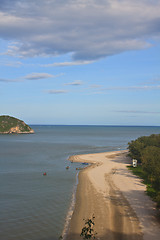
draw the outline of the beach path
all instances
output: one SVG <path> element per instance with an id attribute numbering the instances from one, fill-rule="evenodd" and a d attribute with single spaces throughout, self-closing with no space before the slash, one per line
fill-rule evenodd
<path id="1" fill-rule="evenodd" d="M 95 217 L 95 231 L 97 232 L 96 239 L 103 240 L 153 240 L 159 240 L 160 232 L 160 226 L 155 217 L 156 213 L 155 205 L 145 193 L 145 186 L 138 177 L 132 175 L 132 173 L 128 171 L 127 166 L 130 160 L 127 156 L 127 150 L 121 151 L 71 156 L 70 160 L 74 162 L 87 162 L 93 164 L 81 171 L 79 175 L 79 182 L 77 188 L 75 209 L 71 221 L 67 237 L 67 240 L 77 240 L 82 239 L 80 236 L 81 231 L 84 226 L 84 220 L 92 218 L 93 214 Z"/>

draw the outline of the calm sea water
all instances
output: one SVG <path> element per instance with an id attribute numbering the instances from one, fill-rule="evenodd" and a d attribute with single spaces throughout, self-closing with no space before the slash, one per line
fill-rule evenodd
<path id="1" fill-rule="evenodd" d="M 76 172 L 75 168 L 81 164 L 70 164 L 67 160 L 70 155 L 88 153 L 92 153 L 117 150 L 126 149 L 128 142 L 135 139 L 140 136 L 149 135 L 155 133 L 160 133 L 160 127 L 119 127 L 97 126 L 32 126 L 36 134 L 24 135 L 0 135 L 0 239 L 5 240 L 57 240 L 63 231 L 68 214 L 76 181 Z M 69 170 L 65 170 L 67 165 L 70 166 Z M 47 172 L 47 176 L 43 176 L 43 172 Z"/>

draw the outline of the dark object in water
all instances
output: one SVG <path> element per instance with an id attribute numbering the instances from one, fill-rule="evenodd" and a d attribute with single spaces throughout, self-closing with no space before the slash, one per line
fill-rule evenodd
<path id="1" fill-rule="evenodd" d="M 84 165 L 88 165 L 89 164 L 85 162 L 81 163 Z"/>
<path id="2" fill-rule="evenodd" d="M 69 166 L 67 166 L 66 168 L 68 171 L 69 167 Z"/>
<path id="3" fill-rule="evenodd" d="M 48 174 L 45 172 L 44 171 L 43 176 L 46 176 Z"/>
<path id="4" fill-rule="evenodd" d="M 79 168 L 81 167 L 77 168 L 75 169 L 77 170 L 83 170 L 85 168 Z"/>

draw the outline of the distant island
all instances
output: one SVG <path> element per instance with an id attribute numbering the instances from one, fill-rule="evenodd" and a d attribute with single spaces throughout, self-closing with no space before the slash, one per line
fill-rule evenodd
<path id="1" fill-rule="evenodd" d="M 15 134 L 30 133 L 34 133 L 34 130 L 23 121 L 13 117 L 5 115 L 1 116 L 0 117 L 0 134 Z"/>

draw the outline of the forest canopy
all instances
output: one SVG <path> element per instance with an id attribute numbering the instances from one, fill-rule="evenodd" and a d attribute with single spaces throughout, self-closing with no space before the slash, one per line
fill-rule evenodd
<path id="1" fill-rule="evenodd" d="M 128 143 L 129 155 L 132 159 L 137 159 L 139 164 L 141 165 L 143 173 L 144 173 L 145 177 L 151 185 L 155 191 L 156 193 L 155 200 L 157 201 L 159 208 L 160 206 L 160 134 L 151 134 L 153 135 L 140 137 L 137 139 Z"/>

